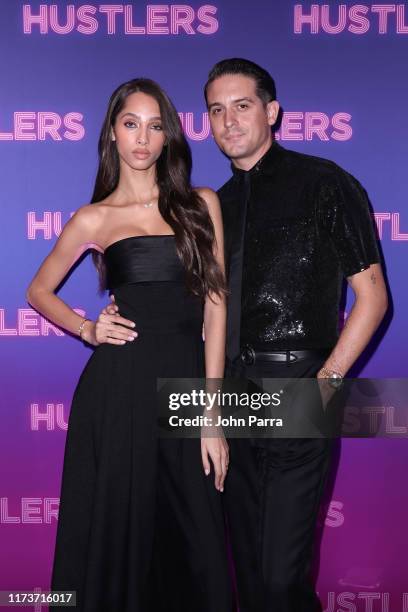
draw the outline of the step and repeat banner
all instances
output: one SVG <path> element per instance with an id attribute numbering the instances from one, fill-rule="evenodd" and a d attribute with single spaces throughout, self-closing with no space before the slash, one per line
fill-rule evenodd
<path id="1" fill-rule="evenodd" d="M 213 142 L 203 98 L 203 85 L 214 62 L 226 57 L 246 57 L 266 67 L 274 77 L 284 114 L 277 138 L 282 146 L 333 160 L 362 181 L 372 203 L 392 299 L 389 316 L 359 364 L 359 376 L 385 379 L 407 377 L 407 326 L 408 292 L 406 282 L 408 246 L 407 172 L 408 106 L 407 54 L 408 50 L 408 3 L 382 4 L 270 0 L 195 2 L 184 4 L 150 4 L 137 0 L 122 4 L 85 4 L 76 1 L 30 2 L 3 0 L 0 4 L 0 164 L 1 192 L 0 254 L 1 264 L 0 335 L 1 364 L 0 493 L 0 590 L 48 590 L 59 507 L 59 492 L 65 437 L 72 393 L 92 350 L 39 315 L 25 300 L 25 289 L 75 209 L 90 201 L 97 165 L 97 139 L 110 94 L 121 82 L 141 75 L 155 79 L 166 89 L 177 107 L 194 156 L 194 184 L 218 188 L 230 177 L 230 167 Z M 384 439 L 345 439 L 339 440 L 335 474 L 321 512 L 315 568 L 323 611 L 408 612 L 407 461 L 406 423 L 395 424 L 395 435 Z M 97 276 L 88 250 L 59 291 L 59 296 L 78 312 L 94 319 L 109 299 L 97 294 Z M 353 301 L 350 294 L 345 301 L 345 316 Z"/>

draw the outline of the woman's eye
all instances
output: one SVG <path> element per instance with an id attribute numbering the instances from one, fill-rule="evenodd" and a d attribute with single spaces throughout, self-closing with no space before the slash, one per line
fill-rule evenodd
<path id="1" fill-rule="evenodd" d="M 155 130 L 160 131 L 162 130 L 162 126 L 160 124 L 156 124 L 152 126 Z"/>
<path id="2" fill-rule="evenodd" d="M 125 127 L 128 127 L 129 125 L 131 126 L 135 126 L 135 123 L 132 121 L 127 121 L 124 123 Z"/>

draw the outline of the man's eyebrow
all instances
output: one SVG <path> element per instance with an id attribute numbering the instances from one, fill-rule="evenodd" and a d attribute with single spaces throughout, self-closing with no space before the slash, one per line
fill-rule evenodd
<path id="1" fill-rule="evenodd" d="M 140 119 L 140 116 L 134 113 L 130 112 L 125 112 L 120 115 L 120 118 L 124 117 L 128 115 L 130 115 L 136 118 Z M 159 116 L 153 116 L 155 117 L 150 117 L 150 120 L 161 120 L 161 117 Z"/>
<path id="2" fill-rule="evenodd" d="M 241 98 L 232 100 L 232 102 L 233 104 L 245 102 L 249 102 L 253 103 L 255 101 L 250 97 L 245 97 Z M 224 106 L 222 103 L 218 102 L 212 102 L 208 107 L 208 109 L 210 109 L 215 106 Z"/>
<path id="3" fill-rule="evenodd" d="M 239 99 L 233 100 L 234 103 L 240 103 L 246 101 L 250 102 L 254 102 L 254 100 L 250 97 L 244 97 Z"/>

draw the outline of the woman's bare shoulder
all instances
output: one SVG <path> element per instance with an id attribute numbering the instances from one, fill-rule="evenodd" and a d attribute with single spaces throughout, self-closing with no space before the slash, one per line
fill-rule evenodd
<path id="1" fill-rule="evenodd" d="M 88 203 L 81 206 L 75 211 L 70 220 L 74 230 L 81 235 L 86 237 L 86 241 L 89 246 L 95 248 L 103 252 L 102 246 L 100 248 L 99 241 L 100 231 L 103 226 L 104 214 L 103 206 L 100 206 L 99 203 Z"/>
<path id="2" fill-rule="evenodd" d="M 79 218 L 77 219 L 85 224 L 88 224 L 98 229 L 102 227 L 106 221 L 108 221 L 113 207 L 112 204 L 108 198 L 97 202 L 85 204 L 78 208 L 75 214 Z"/>
<path id="3" fill-rule="evenodd" d="M 217 193 L 212 189 L 208 187 L 204 186 L 200 187 L 193 188 L 198 194 L 206 203 L 209 208 L 219 207 L 219 199 Z"/>
<path id="4" fill-rule="evenodd" d="M 199 187 L 195 187 L 194 189 L 200 196 L 204 197 L 206 196 L 211 198 L 212 197 L 217 197 L 217 195 L 215 191 L 209 187 L 205 186 L 201 186 Z"/>

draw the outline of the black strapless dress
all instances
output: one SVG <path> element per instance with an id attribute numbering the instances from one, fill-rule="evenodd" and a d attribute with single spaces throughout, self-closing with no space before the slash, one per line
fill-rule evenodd
<path id="1" fill-rule="evenodd" d="M 125 237 L 104 250 L 109 289 L 114 295 L 121 315 L 135 322 L 139 335 L 134 341 L 121 345 L 102 344 L 95 348 L 81 375 L 74 393 L 69 419 L 65 450 L 55 553 L 51 584 L 51 590 L 76 590 L 78 611 L 85 612 L 231 612 L 232 606 L 220 493 L 214 487 L 213 472 L 206 478 L 201 464 L 200 439 L 157 440 L 156 427 L 156 377 L 200 377 L 204 375 L 204 354 L 202 336 L 203 302 L 186 289 L 183 267 L 176 251 L 174 235 Z"/>

